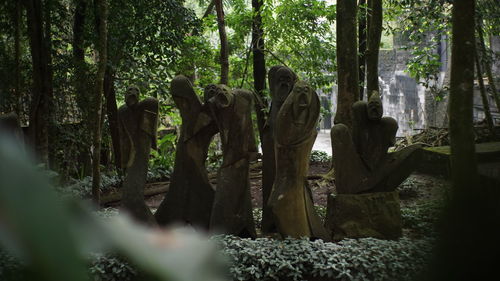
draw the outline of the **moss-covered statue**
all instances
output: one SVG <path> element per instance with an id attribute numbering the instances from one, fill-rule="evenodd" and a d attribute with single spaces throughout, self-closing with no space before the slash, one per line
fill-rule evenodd
<path id="1" fill-rule="evenodd" d="M 316 127 L 320 111 L 320 103 L 317 94 L 306 82 L 299 81 L 294 84 L 293 89 L 281 107 L 275 121 L 274 135 L 276 155 L 276 175 L 272 191 L 268 203 L 274 216 L 278 231 L 282 236 L 321 238 L 328 241 L 329 236 L 319 217 L 315 212 L 311 193 L 306 180 L 308 172 L 310 153 L 317 134 Z"/>
<path id="2" fill-rule="evenodd" d="M 383 239 L 398 239 L 402 234 L 402 225 L 399 198 L 396 188 L 415 169 L 421 158 L 422 150 L 419 145 L 413 145 L 396 152 L 388 153 L 388 148 L 394 145 L 398 126 L 396 120 L 390 117 L 382 117 L 383 112 L 381 99 L 375 91 L 367 102 L 361 101 L 354 103 L 352 113 L 352 131 L 343 124 L 336 124 L 331 131 L 333 155 L 333 165 L 337 195 L 328 197 L 326 227 L 333 232 L 333 240 L 339 240 L 347 237 L 352 238 L 373 237 Z"/>
<path id="3" fill-rule="evenodd" d="M 152 147 L 156 149 L 156 135 L 158 119 L 158 101 L 154 98 L 149 97 L 139 102 L 139 92 L 138 88 L 134 86 L 130 86 L 125 93 L 125 102 L 127 103 L 119 108 L 118 113 L 120 140 L 122 159 L 121 167 L 125 172 L 125 177 L 123 185 L 123 207 L 137 220 L 150 224 L 156 224 L 154 217 L 144 201 L 144 189 L 147 175 L 149 154 Z"/>
<path id="4" fill-rule="evenodd" d="M 257 153 L 252 124 L 251 113 L 253 102 L 253 97 L 251 92 L 243 90 L 232 90 L 224 85 L 210 85 L 205 97 L 210 107 L 214 118 L 218 126 L 222 143 L 223 161 L 217 175 L 217 185 L 214 203 L 211 216 L 210 227 L 213 231 L 245 237 L 255 237 L 256 235 L 252 212 L 249 175 L 249 162 Z"/>
<path id="5" fill-rule="evenodd" d="M 332 147 L 334 154 L 333 164 L 335 173 L 335 182 L 338 194 L 354 194 L 366 192 L 385 192 L 394 191 L 397 186 L 411 174 L 421 158 L 422 150 L 420 145 L 413 145 L 396 152 L 388 153 L 388 148 L 394 145 L 398 124 L 392 117 L 382 117 L 383 111 L 381 99 L 378 94 L 374 93 L 367 102 L 359 101 L 353 104 L 353 122 L 352 133 L 346 125 L 340 124 L 335 125 L 331 131 Z"/>
<path id="6" fill-rule="evenodd" d="M 161 226 L 172 223 L 182 223 L 189 224 L 208 230 L 215 191 L 209 180 L 205 165 L 209 145 L 213 136 L 217 133 L 218 129 L 208 109 L 200 100 L 196 94 L 190 81 L 185 76 L 179 75 L 174 78 L 171 83 L 171 95 L 180 112 L 182 120 L 181 130 L 176 149 L 174 169 L 170 179 L 170 186 L 165 198 L 154 215 Z"/>
<path id="7" fill-rule="evenodd" d="M 271 99 L 270 115 L 269 116 L 263 130 L 263 138 L 270 138 L 270 147 L 265 149 L 264 152 L 262 162 L 262 185 L 263 209 L 261 226 L 263 233 L 276 232 L 276 226 L 273 221 L 273 217 L 269 207 L 267 204 L 271 192 L 275 177 L 276 169 L 273 130 L 275 126 L 275 121 L 281 107 L 290 93 L 297 79 L 296 75 L 292 70 L 287 67 L 278 65 L 271 67 L 268 73 L 268 77 Z M 268 144 L 263 140 L 263 146 Z"/>

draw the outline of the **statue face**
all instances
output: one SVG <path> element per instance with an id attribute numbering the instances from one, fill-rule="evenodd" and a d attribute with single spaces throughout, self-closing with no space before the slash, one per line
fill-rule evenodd
<path id="1" fill-rule="evenodd" d="M 137 104 L 139 100 L 139 92 L 138 88 L 134 86 L 130 86 L 127 90 L 125 94 L 125 101 L 127 105 L 127 106 L 131 107 Z"/>
<path id="2" fill-rule="evenodd" d="M 210 100 L 215 104 L 217 108 L 226 108 L 230 106 L 232 104 L 233 100 L 233 96 L 232 92 L 227 86 L 223 85 L 218 85 L 217 88 L 215 95 Z"/>
<path id="3" fill-rule="evenodd" d="M 295 77 L 291 70 L 285 67 L 281 67 L 276 73 L 276 82 L 275 86 L 276 88 L 275 92 L 277 95 L 277 100 L 283 102 L 287 97 L 291 91 L 293 87 L 295 81 Z"/>
<path id="4" fill-rule="evenodd" d="M 372 96 L 369 100 L 367 106 L 367 111 L 368 119 L 372 121 L 380 121 L 382 117 L 383 113 L 382 103 L 380 97 L 376 94 L 372 94 Z"/>
<path id="5" fill-rule="evenodd" d="M 294 122 L 300 124 L 305 124 L 307 117 L 308 109 L 311 102 L 313 91 L 311 87 L 306 83 L 300 81 L 296 83 L 293 89 L 294 93 L 298 93 L 294 97 L 293 110 Z"/>
<path id="6" fill-rule="evenodd" d="M 204 102 L 207 102 L 217 94 L 218 89 L 217 85 L 213 84 L 209 84 L 211 85 L 206 86 L 204 90 Z"/>

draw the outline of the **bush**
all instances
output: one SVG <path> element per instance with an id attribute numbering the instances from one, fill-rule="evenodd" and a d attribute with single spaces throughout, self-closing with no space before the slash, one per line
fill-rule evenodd
<path id="1" fill-rule="evenodd" d="M 427 236 L 436 236 L 435 224 L 439 219 L 443 210 L 444 202 L 436 200 L 431 201 L 409 207 L 403 207 L 401 210 L 403 227 L 411 230 L 417 234 Z"/>
<path id="2" fill-rule="evenodd" d="M 110 255 L 103 255 L 99 254 L 93 256 L 89 271 L 90 275 L 92 276 L 92 280 L 99 281 L 129 281 L 133 280 L 137 273 L 136 269 L 123 259 L 116 256 Z"/>
<path id="3" fill-rule="evenodd" d="M 313 150 L 310 155 L 310 160 L 311 162 L 324 163 L 330 163 L 331 161 L 331 155 L 330 157 L 327 153 L 323 151 Z"/>
<path id="4" fill-rule="evenodd" d="M 230 272 L 233 280 L 301 280 L 312 277 L 327 277 L 333 280 L 410 280 L 421 272 L 428 262 L 432 247 L 432 239 L 413 240 L 403 238 L 397 241 L 389 241 L 370 238 L 357 239 L 346 239 L 338 243 L 326 243 L 321 240 L 311 241 L 304 239 L 286 239 L 281 241 L 264 238 L 253 240 L 240 238 L 233 236 L 216 236 L 212 239 L 219 243 L 221 251 L 228 257 L 231 263 Z"/>

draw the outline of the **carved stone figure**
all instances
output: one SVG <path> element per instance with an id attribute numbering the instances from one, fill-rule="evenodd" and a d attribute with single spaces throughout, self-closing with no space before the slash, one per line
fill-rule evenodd
<path id="1" fill-rule="evenodd" d="M 276 157 L 276 177 L 268 203 L 274 216 L 274 221 L 280 234 L 284 236 L 321 238 L 328 241 L 329 236 L 314 208 L 311 191 L 307 185 L 306 177 L 308 172 L 310 153 L 317 134 L 315 129 L 320 110 L 320 104 L 317 94 L 308 84 L 302 81 L 297 81 L 290 94 L 283 104 L 276 118 L 274 134 Z"/>
<path id="2" fill-rule="evenodd" d="M 263 233 L 276 232 L 276 227 L 273 222 L 272 218 L 272 214 L 267 203 L 271 192 L 275 177 L 276 169 L 275 153 L 274 148 L 273 130 L 276 118 L 281 107 L 290 93 L 297 79 L 296 75 L 290 68 L 283 66 L 272 66 L 268 73 L 268 79 L 271 97 L 272 98 L 270 112 L 267 122 L 264 127 L 263 133 L 264 137 L 271 138 L 272 146 L 268 151 L 264 151 L 263 160 L 263 177 L 262 182 L 263 200 L 262 229 Z"/>
<path id="3" fill-rule="evenodd" d="M 154 98 L 149 97 L 139 102 L 139 92 L 138 88 L 134 86 L 130 86 L 125 93 L 125 100 L 126 104 L 120 107 L 118 111 L 119 128 L 122 160 L 122 168 L 125 172 L 125 179 L 123 185 L 123 206 L 135 219 L 150 224 L 156 224 L 154 217 L 144 201 L 144 189 L 147 175 L 149 154 L 152 147 L 156 149 L 156 135 L 158 119 L 158 101 Z"/>
<path id="4" fill-rule="evenodd" d="M 214 189 L 209 181 L 205 165 L 209 145 L 213 136 L 217 133 L 218 129 L 207 106 L 202 103 L 196 94 L 190 81 L 185 76 L 179 75 L 174 78 L 171 83 L 171 94 L 180 112 L 182 120 L 181 130 L 176 149 L 174 169 L 170 181 L 170 186 L 165 198 L 160 205 L 155 215 L 158 223 L 164 225 L 177 222 L 190 224 L 208 230 L 214 197 Z M 207 88 L 205 95 L 211 95 L 211 90 Z"/>
<path id="5" fill-rule="evenodd" d="M 333 167 L 334 165 L 336 189 L 338 194 L 355 194 L 365 192 L 384 192 L 393 191 L 416 167 L 422 155 L 421 145 L 413 145 L 396 152 L 388 153 L 388 148 L 395 144 L 395 138 L 398 127 L 396 120 L 390 117 L 383 117 L 382 103 L 378 94 L 373 94 L 368 102 L 358 101 L 353 106 L 353 123 L 352 134 L 347 126 L 340 124 L 334 126 L 331 131 L 332 147 L 334 154 Z"/>
<path id="6" fill-rule="evenodd" d="M 211 86 L 206 96 L 214 118 L 218 125 L 221 139 L 223 155 L 223 161 L 217 176 L 217 185 L 210 223 L 210 228 L 214 231 L 246 237 L 256 237 L 252 211 L 249 175 L 249 161 L 255 157 L 257 152 L 254 136 L 251 115 L 253 99 L 251 92 L 243 90 L 232 90 L 224 85 Z"/>
<path id="7" fill-rule="evenodd" d="M 24 136 L 20 123 L 19 118 L 17 114 L 13 112 L 9 113 L 0 115 L 0 134 L 4 134 L 7 135 L 12 138 L 12 140 L 18 143 L 20 147 L 24 146 Z"/>

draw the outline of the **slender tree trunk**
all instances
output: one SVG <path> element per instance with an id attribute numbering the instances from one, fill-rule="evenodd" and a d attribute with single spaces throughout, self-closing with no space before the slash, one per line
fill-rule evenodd
<path id="1" fill-rule="evenodd" d="M 104 80 L 104 94 L 106 98 L 106 111 L 108 119 L 111 138 L 112 142 L 114 159 L 114 163 L 116 168 L 119 173 L 121 173 L 121 159 L 120 142 L 118 126 L 118 109 L 116 101 L 116 94 L 114 84 L 115 74 L 111 67 L 108 65 L 106 69 Z"/>
<path id="2" fill-rule="evenodd" d="M 85 18 L 85 13 L 87 5 L 87 0 L 77 0 L 76 3 L 73 26 L 73 60 L 75 71 L 75 90 L 80 109 L 83 113 L 83 120 L 89 120 L 89 116 L 88 112 L 89 108 L 89 104 L 85 101 L 87 97 L 86 76 L 87 76 L 85 59 L 84 40 L 84 29 L 86 17 Z M 86 123 L 90 125 L 90 120 Z"/>
<path id="3" fill-rule="evenodd" d="M 95 3 L 98 13 L 96 16 L 98 19 L 98 24 L 97 28 L 98 32 L 98 45 L 97 47 L 99 56 L 98 61 L 98 68 L 96 76 L 95 88 L 94 105 L 93 107 L 95 111 L 94 113 L 93 148 L 93 156 L 92 163 L 93 167 L 92 180 L 92 193 L 93 199 L 96 204 L 99 204 L 100 200 L 100 159 L 101 137 L 101 121 L 102 101 L 104 82 L 104 78 L 107 61 L 107 14 L 108 16 L 107 0 L 96 0 Z"/>
<path id="4" fill-rule="evenodd" d="M 43 42 L 45 46 L 44 49 L 44 53 L 43 57 L 45 61 L 46 66 L 46 70 L 44 82 L 47 90 L 48 104 L 47 111 L 48 109 L 48 140 L 49 144 L 54 142 L 55 135 L 53 134 L 56 122 L 55 117 L 55 103 L 53 85 L 53 80 L 54 74 L 52 62 L 52 33 L 51 29 L 52 23 L 51 17 L 52 5 L 53 0 L 44 0 L 44 10 L 43 14 L 44 18 L 44 38 Z M 49 167 L 53 168 L 56 163 L 56 158 L 55 151 L 48 146 Z"/>
<path id="5" fill-rule="evenodd" d="M 223 6 L 223 0 L 215 0 L 215 6 L 217 14 L 217 20 L 220 39 L 221 46 L 220 50 L 221 77 L 220 82 L 222 84 L 228 85 L 229 65 L 229 56 L 227 36 L 226 34 L 225 25 Z"/>
<path id="6" fill-rule="evenodd" d="M 272 188 L 275 176 L 275 167 L 274 144 L 272 136 L 269 128 L 265 128 L 266 118 L 264 111 L 267 106 L 264 102 L 264 91 L 266 87 L 266 75 L 265 56 L 263 52 L 264 48 L 264 43 L 261 11 L 263 4 L 263 0 L 252 0 L 253 14 L 252 39 L 253 65 L 254 88 L 256 93 L 260 100 L 254 103 L 257 117 L 257 122 L 262 150 L 262 193 L 263 203 L 262 228 L 263 233 L 271 231 L 272 219 L 272 214 L 267 204 L 268 199 Z"/>
<path id="7" fill-rule="evenodd" d="M 21 74 L 20 61 L 21 51 L 20 47 L 21 33 L 21 15 L 22 9 L 20 1 L 16 1 L 14 15 L 13 19 L 14 25 L 14 35 L 15 69 L 15 88 L 14 93 L 15 107 L 15 111 L 20 117 L 21 109 Z"/>
<path id="8" fill-rule="evenodd" d="M 374 90 L 375 91 L 379 92 L 378 75 L 378 58 L 381 38 L 382 28 L 382 0 L 369 0 L 370 5 L 368 13 L 370 14 L 369 19 L 370 19 L 367 39 L 366 62 L 367 97 L 370 97 Z"/>
<path id="9" fill-rule="evenodd" d="M 497 89 L 496 88 L 495 81 L 492 74 L 491 65 L 488 60 L 487 57 L 488 55 L 486 50 L 486 46 L 484 40 L 484 34 L 482 24 L 482 19 L 479 17 L 477 21 L 476 29 L 478 34 L 479 44 L 481 55 L 482 61 L 488 78 L 489 86 L 492 92 L 498 111 L 500 112 L 500 94 L 499 94 Z"/>
<path id="10" fill-rule="evenodd" d="M 357 30 L 356 26 L 357 18 L 357 8 L 356 1 L 348 0 L 339 0 L 337 3 L 337 60 L 338 82 L 337 111 L 335 117 L 335 123 L 342 123 L 350 127 L 351 125 L 351 108 L 353 103 L 359 99 L 359 82 L 358 65 Z"/>
<path id="11" fill-rule="evenodd" d="M 204 14 L 201 19 L 204 19 L 205 18 L 213 12 L 215 5 L 215 0 L 211 0 L 211 1 L 207 7 L 207 9 L 206 9 Z"/>
<path id="12" fill-rule="evenodd" d="M 360 17 L 359 15 L 358 36 L 359 38 L 358 42 L 359 46 L 358 56 L 359 74 L 359 100 L 363 100 L 364 91 L 365 71 L 366 58 L 367 26 L 367 10 L 365 6 L 366 4 L 366 0 L 359 0 L 359 9 Z"/>
<path id="13" fill-rule="evenodd" d="M 477 49 L 476 45 L 474 56 L 476 68 L 477 77 L 480 89 L 481 99 L 482 97 L 483 109 L 484 109 L 486 122 L 490 131 L 490 133 L 493 138 L 495 137 L 495 133 L 493 120 L 490 109 L 488 98 L 484 84 L 483 78 L 483 74 Z"/>
<path id="14" fill-rule="evenodd" d="M 36 154 L 39 161 L 49 167 L 49 143 L 48 132 L 50 116 L 49 105 L 50 105 L 51 89 L 48 85 L 51 80 L 48 64 L 46 39 L 44 35 L 43 20 L 43 6 L 41 0 L 25 0 L 24 3 L 26 6 L 28 31 L 33 69 L 33 81 L 32 98 L 30 107 L 29 122 L 29 139 L 31 144 L 34 148 Z"/>

